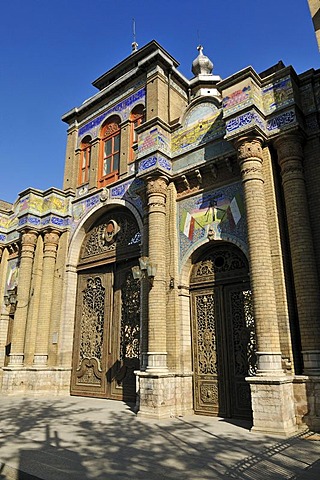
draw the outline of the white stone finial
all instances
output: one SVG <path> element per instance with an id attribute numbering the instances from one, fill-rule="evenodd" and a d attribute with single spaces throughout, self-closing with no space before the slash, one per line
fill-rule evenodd
<path id="1" fill-rule="evenodd" d="M 199 53 L 198 57 L 193 61 L 192 66 L 192 72 L 195 76 L 202 75 L 208 75 L 212 74 L 213 66 L 213 64 L 209 58 L 203 54 L 203 47 L 204 46 L 200 45 L 196 48 L 199 52 Z"/>

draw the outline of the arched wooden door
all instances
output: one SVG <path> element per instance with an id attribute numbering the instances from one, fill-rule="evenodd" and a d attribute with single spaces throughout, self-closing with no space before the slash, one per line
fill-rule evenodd
<path id="1" fill-rule="evenodd" d="M 227 244 L 219 244 L 205 253 L 194 265 L 191 277 L 191 285 L 192 340 L 193 350 L 194 385 L 194 409 L 197 414 L 214 415 L 232 418 L 252 418 L 250 388 L 244 377 L 254 374 L 256 369 L 254 321 L 252 313 L 251 294 L 248 273 L 248 266 L 246 258 L 238 248 Z"/>
<path id="2" fill-rule="evenodd" d="M 133 279 L 131 267 L 138 264 L 140 237 L 139 229 L 133 216 L 124 210 L 117 210 L 108 214 L 88 232 L 82 246 L 78 270 L 78 281 L 76 305 L 71 394 L 75 395 L 135 401 L 136 393 L 136 382 L 134 372 L 140 368 L 139 349 L 140 327 L 140 283 Z"/>

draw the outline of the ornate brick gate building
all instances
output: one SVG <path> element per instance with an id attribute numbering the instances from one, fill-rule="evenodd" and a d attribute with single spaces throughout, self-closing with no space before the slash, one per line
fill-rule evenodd
<path id="1" fill-rule="evenodd" d="M 68 128 L 64 188 L 41 191 L 30 188 L 20 194 L 14 205 L 0 202 L 0 288 L 1 306 L 0 329 L 0 375 L 2 395 L 24 392 L 93 396 L 136 402 L 138 415 L 157 418 L 191 413 L 253 419 L 253 430 L 289 434 L 305 423 L 315 429 L 320 428 L 320 315 L 319 272 L 320 268 L 319 185 L 320 178 L 319 111 L 320 72 L 311 70 L 297 76 L 293 68 L 278 64 L 259 74 L 249 67 L 224 80 L 212 73 L 213 65 L 201 49 L 193 64 L 191 81 L 178 72 L 178 62 L 153 40 L 92 83 L 99 92 L 63 116 Z"/>

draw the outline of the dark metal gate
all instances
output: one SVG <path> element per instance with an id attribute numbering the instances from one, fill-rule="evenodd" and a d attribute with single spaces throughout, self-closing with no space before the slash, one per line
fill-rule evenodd
<path id="1" fill-rule="evenodd" d="M 220 245 L 204 256 L 194 266 L 191 279 L 192 325 L 194 380 L 194 407 L 195 413 L 240 418 L 252 418 L 250 388 L 244 378 L 255 373 L 255 345 L 254 322 L 252 313 L 251 294 L 248 278 L 248 269 L 247 262 L 242 252 L 231 246 Z"/>
<path id="2" fill-rule="evenodd" d="M 138 281 L 133 279 L 132 266 L 137 265 L 137 244 L 140 240 L 136 224 L 132 216 L 124 213 L 120 215 L 114 213 L 103 220 L 87 234 L 83 245 L 79 267 L 76 307 L 72 374 L 71 383 L 71 394 L 76 395 L 135 401 L 136 393 L 136 381 L 134 371 L 140 368 L 139 351 L 140 323 L 140 286 Z"/>

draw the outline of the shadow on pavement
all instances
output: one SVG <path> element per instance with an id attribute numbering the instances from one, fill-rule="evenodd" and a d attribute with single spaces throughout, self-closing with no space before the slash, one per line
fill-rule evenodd
<path id="1" fill-rule="evenodd" d="M 249 433 L 241 421 L 240 428 L 227 422 L 207 417 L 193 417 L 177 418 L 160 421 L 141 420 L 135 416 L 129 406 L 117 406 L 115 402 L 96 399 L 47 399 L 20 398 L 18 402 L 13 396 L 11 402 L 1 406 L 0 417 L 0 426 L 2 433 L 0 440 L 1 461 L 7 464 L 15 461 L 18 469 L 45 480 L 80 480 L 93 479 L 97 480 L 144 479 L 216 479 L 231 478 L 250 479 L 313 478 L 296 476 L 308 469 L 311 473 L 313 465 L 319 466 L 320 442 L 308 442 L 299 436 L 278 442 L 275 438 Z M 16 480 L 26 480 L 20 473 Z M 3 475 L 0 468 L 0 478 L 11 478 Z"/>

